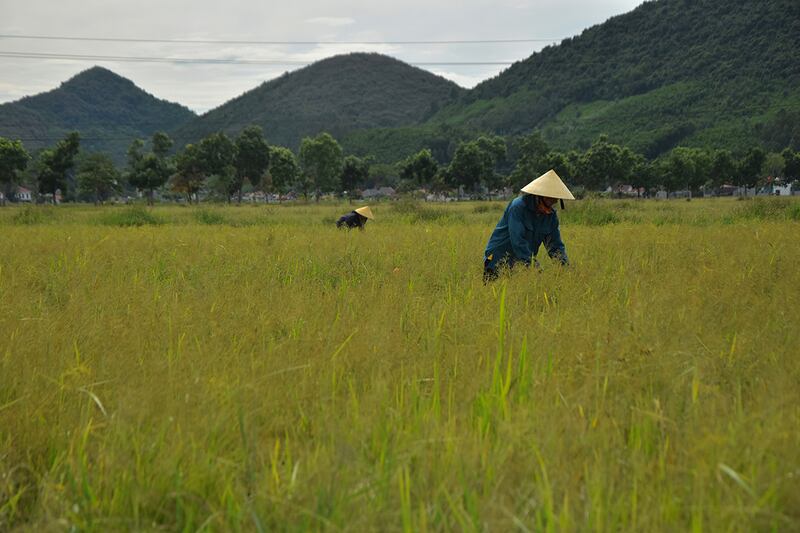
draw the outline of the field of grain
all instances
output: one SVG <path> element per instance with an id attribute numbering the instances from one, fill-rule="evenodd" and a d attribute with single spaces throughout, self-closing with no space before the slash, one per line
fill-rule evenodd
<path id="1" fill-rule="evenodd" d="M 364 232 L 335 230 L 333 220 L 352 207 L 343 205 L 1 208 L 0 226 L 0 530 L 339 531 L 792 531 L 800 528 L 800 201 L 580 201 L 562 214 L 562 233 L 572 264 L 568 269 L 543 259 L 541 271 L 522 269 L 487 286 L 481 280 L 482 250 L 505 204 L 373 204 L 376 219 Z"/>

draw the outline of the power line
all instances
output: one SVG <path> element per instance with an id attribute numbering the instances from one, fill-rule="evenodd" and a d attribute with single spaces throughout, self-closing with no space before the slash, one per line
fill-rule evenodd
<path id="1" fill-rule="evenodd" d="M 76 60 L 93 60 L 139 62 L 193 63 L 246 64 L 295 65 L 305 65 L 309 62 L 288 60 L 265 60 L 229 59 L 195 58 L 146 57 L 126 56 L 106 56 L 86 54 L 70 54 L 0 51 L 0 57 L 18 58 L 27 59 L 53 59 Z"/>
<path id="2" fill-rule="evenodd" d="M 166 63 L 197 64 L 233 64 L 256 65 L 293 66 L 309 66 L 314 61 L 304 61 L 276 59 L 264 59 L 260 60 L 238 59 L 190 58 L 158 57 L 116 56 L 107 56 L 84 54 L 67 54 L 0 51 L 0 57 L 27 59 L 87 60 L 98 61 L 141 62 Z M 406 62 L 413 66 L 508 66 L 514 63 L 509 61 L 484 62 L 474 61 L 442 61 L 438 62 Z"/>
<path id="3" fill-rule="evenodd" d="M 149 141 L 152 135 L 133 135 L 128 137 L 80 137 L 80 142 L 130 142 L 135 139 Z M 23 138 L 13 137 L 13 141 L 32 142 L 47 142 L 60 141 L 64 139 L 66 135 L 67 134 L 57 137 L 31 137 Z M 174 141 L 194 140 L 202 137 L 185 135 L 181 136 L 169 136 Z M 0 138 L 4 135 L 0 134 Z"/>
<path id="4" fill-rule="evenodd" d="M 22 35 L 0 34 L 1 39 L 51 40 L 74 41 L 107 42 L 189 44 L 225 44 L 248 45 L 451 45 L 474 44 L 510 44 L 548 42 L 558 42 L 563 39 L 542 38 L 520 39 L 491 39 L 469 40 L 413 40 L 391 41 L 274 41 L 252 40 L 223 40 L 201 39 L 161 39 L 139 38 L 118 38 L 70 36 L 34 35 Z"/>

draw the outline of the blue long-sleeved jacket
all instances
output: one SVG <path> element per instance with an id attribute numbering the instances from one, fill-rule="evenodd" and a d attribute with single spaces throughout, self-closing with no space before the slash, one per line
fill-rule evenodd
<path id="1" fill-rule="evenodd" d="M 564 244 L 561 239 L 557 214 L 554 209 L 553 214 L 541 214 L 536 211 L 536 196 L 524 194 L 510 202 L 491 236 L 485 250 L 484 257 L 486 268 L 496 269 L 499 262 L 505 260 L 510 267 L 518 261 L 529 265 L 536 255 L 541 244 L 544 244 L 551 258 L 560 260 L 562 264 L 567 264 L 568 260 Z"/>
<path id="2" fill-rule="evenodd" d="M 356 228 L 363 230 L 366 223 L 368 219 L 362 215 L 353 211 L 347 214 L 342 216 L 337 220 L 336 224 L 337 228 L 341 228 L 343 225 L 349 229 Z"/>

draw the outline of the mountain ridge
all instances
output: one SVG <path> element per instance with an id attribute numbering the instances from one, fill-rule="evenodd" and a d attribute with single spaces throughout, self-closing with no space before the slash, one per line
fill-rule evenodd
<path id="1" fill-rule="evenodd" d="M 102 67 L 95 66 L 78 73 L 51 90 L 0 105 L 0 136 L 22 139 L 28 149 L 33 151 L 52 144 L 72 130 L 80 131 L 84 148 L 90 151 L 106 151 L 115 155 L 117 161 L 121 161 L 127 147 L 134 138 L 148 137 L 156 131 L 173 129 L 179 124 L 197 116 L 185 106 L 159 99 L 135 85 L 132 81 Z"/>
<path id="2" fill-rule="evenodd" d="M 357 130 L 373 128 L 402 127 L 420 123 L 465 90 L 451 81 L 388 56 L 374 53 L 357 52 L 333 56 L 268 81 L 213 109 L 174 131 L 175 136 L 184 139 L 198 139 L 217 130 L 234 135 L 251 123 L 262 126 L 266 138 L 272 143 L 296 148 L 303 137 L 310 136 L 326 131 L 339 138 Z"/>
<path id="3" fill-rule="evenodd" d="M 118 114 L 106 113 L 105 99 L 80 96 L 114 87 L 122 94 L 139 94 L 134 83 L 98 67 L 72 78 L 55 90 L 0 106 L 0 125 L 10 109 L 32 137 L 63 135 L 67 129 L 85 124 L 81 132 L 87 138 L 107 136 L 128 137 L 126 142 L 85 144 L 88 148 L 114 150 L 118 160 L 134 137 L 148 137 L 156 126 L 174 136 L 178 148 L 219 130 L 234 136 L 250 123 L 261 125 L 269 142 L 296 148 L 302 138 L 326 131 L 340 139 L 346 150 L 361 155 L 377 154 L 380 162 L 393 162 L 428 146 L 442 163 L 453 154 L 453 142 L 485 132 L 513 138 L 538 130 L 553 147 L 564 150 L 585 148 L 600 134 L 653 158 L 679 145 L 745 150 L 757 143 L 775 151 L 791 144 L 800 150 L 800 63 L 800 3 L 795 0 L 651 0 L 535 53 L 468 91 L 441 77 L 388 56 L 359 52 L 333 56 L 263 83 L 198 117 L 179 105 L 183 113 L 160 113 L 159 120 L 169 116 L 171 124 L 135 117 L 129 101 Z M 83 113 L 91 103 L 102 120 L 88 126 Z M 58 113 L 52 100 L 60 101 Z"/>

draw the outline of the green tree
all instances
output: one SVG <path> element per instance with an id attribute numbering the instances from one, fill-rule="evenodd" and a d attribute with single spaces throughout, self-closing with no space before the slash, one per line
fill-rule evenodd
<path id="1" fill-rule="evenodd" d="M 755 147 L 750 149 L 740 161 L 738 167 L 737 184 L 749 188 L 754 187 L 762 176 L 762 169 L 766 159 L 766 154 L 762 148 Z"/>
<path id="2" fill-rule="evenodd" d="M 144 153 L 144 142 L 138 139 L 134 140 L 130 146 L 127 153 L 128 158 L 126 180 L 133 186 L 140 190 L 145 191 L 148 205 L 154 205 L 154 191 L 166 183 L 175 170 L 173 162 L 168 155 L 173 143 L 172 139 L 164 132 L 155 132 L 151 139 L 152 151 Z"/>
<path id="3" fill-rule="evenodd" d="M 430 190 L 435 193 L 443 193 L 447 191 L 448 187 L 449 176 L 447 174 L 447 168 L 440 168 L 436 175 L 432 179 L 430 183 Z"/>
<path id="4" fill-rule="evenodd" d="M 717 187 L 734 182 L 737 171 L 737 167 L 736 162 L 729 150 L 718 150 L 713 153 L 709 174 L 710 179 L 713 185 Z"/>
<path id="5" fill-rule="evenodd" d="M 154 133 L 151 139 L 152 147 L 152 151 L 159 159 L 166 159 L 168 156 L 170 151 L 174 144 L 173 140 L 166 133 L 158 131 Z"/>
<path id="6" fill-rule="evenodd" d="M 705 150 L 695 148 L 677 147 L 668 154 L 665 161 L 666 166 L 667 180 L 666 185 L 669 190 L 676 190 L 684 187 L 691 191 L 697 191 L 708 182 L 713 161 Z"/>
<path id="7" fill-rule="evenodd" d="M 762 166 L 762 175 L 769 176 L 775 178 L 784 177 L 782 176 L 785 166 L 785 161 L 781 153 L 768 153 Z"/>
<path id="8" fill-rule="evenodd" d="M 199 199 L 197 195 L 202 188 L 206 178 L 200 150 L 197 144 L 189 144 L 176 157 L 176 172 L 171 179 L 171 186 L 174 191 L 186 194 L 187 200 L 191 205 L 193 198 L 199 203 Z"/>
<path id="9" fill-rule="evenodd" d="M 397 187 L 400 180 L 399 172 L 400 170 L 398 164 L 376 163 L 370 166 L 369 175 L 365 185 L 367 187 L 373 187 L 388 186 Z"/>
<path id="10" fill-rule="evenodd" d="M 240 188 L 236 181 L 236 169 L 234 165 L 236 156 L 236 145 L 228 136 L 220 132 L 204 137 L 197 146 L 198 152 L 197 156 L 199 160 L 201 171 L 205 179 L 211 178 L 225 194 L 228 202 L 233 194 Z"/>
<path id="11" fill-rule="evenodd" d="M 12 141 L 8 139 L 0 137 L 0 188 L 0 205 L 5 206 L 6 198 L 11 196 L 12 187 L 16 182 L 18 172 L 22 172 L 27 166 L 30 156 L 23 146 L 22 141 Z"/>
<path id="12" fill-rule="evenodd" d="M 494 176 L 494 162 L 491 153 L 481 148 L 477 142 L 471 141 L 462 143 L 457 148 L 453 159 L 448 168 L 447 173 L 451 184 L 469 191 L 477 191 L 482 183 L 490 182 Z"/>
<path id="13" fill-rule="evenodd" d="M 781 154 L 784 160 L 784 166 L 783 173 L 785 178 L 790 181 L 800 179 L 800 152 L 795 152 L 790 148 L 786 148 Z"/>
<path id="14" fill-rule="evenodd" d="M 372 157 L 360 158 L 353 155 L 349 155 L 343 159 L 342 171 L 340 177 L 340 183 L 343 190 L 349 192 L 362 187 L 366 181 L 369 175 L 370 166 L 372 161 Z"/>
<path id="15" fill-rule="evenodd" d="M 270 148 L 271 154 L 268 174 L 269 178 L 269 189 L 280 195 L 296 182 L 299 172 L 299 167 L 295 155 L 290 149 L 279 146 L 274 146 Z"/>
<path id="16" fill-rule="evenodd" d="M 232 186 L 237 193 L 238 202 L 241 203 L 242 197 L 242 187 L 245 180 L 249 180 L 253 187 L 257 187 L 261 184 L 262 178 L 269 167 L 270 161 L 270 148 L 264 137 L 260 126 L 251 125 L 244 129 L 237 138 L 235 143 L 236 153 L 234 161 L 235 173 L 235 179 Z"/>
<path id="17" fill-rule="evenodd" d="M 629 149 L 609 142 L 607 136 L 601 135 L 583 155 L 580 159 L 576 173 L 580 176 L 583 185 L 590 189 L 603 189 L 611 185 L 631 182 L 630 181 L 636 162 L 635 154 Z"/>
<path id="18" fill-rule="evenodd" d="M 505 161 L 508 154 L 508 149 L 505 140 L 501 137 L 494 135 L 485 135 L 477 138 L 475 142 L 482 149 L 491 155 L 495 166 Z"/>
<path id="19" fill-rule="evenodd" d="M 322 133 L 313 138 L 305 137 L 301 143 L 299 157 L 303 176 L 307 181 L 300 185 L 306 197 L 309 190 L 314 190 L 317 202 L 323 192 L 330 192 L 338 189 L 343 162 L 342 150 L 338 142 L 329 133 Z"/>
<path id="20" fill-rule="evenodd" d="M 94 153 L 89 155 L 79 162 L 78 167 L 78 171 L 76 176 L 78 187 L 81 192 L 92 196 L 96 206 L 103 201 L 113 192 L 119 192 L 121 189 L 119 182 L 120 174 L 110 156 L 102 153 Z"/>
<path id="21" fill-rule="evenodd" d="M 644 157 L 637 154 L 630 180 L 630 184 L 636 189 L 637 197 L 641 197 L 641 189 L 645 189 L 645 193 L 656 185 L 658 175 L 655 165 Z"/>
<path id="22" fill-rule="evenodd" d="M 412 188 L 421 187 L 428 187 L 438 171 L 439 166 L 429 149 L 424 149 L 416 154 L 405 159 L 400 166 L 400 179 L 412 185 Z"/>
<path id="23" fill-rule="evenodd" d="M 498 165 L 505 163 L 508 153 L 506 142 L 503 138 L 493 135 L 478 137 L 475 142 L 480 149 L 489 154 L 491 158 L 491 170 L 483 180 L 484 184 L 491 190 L 499 189 L 505 186 L 507 182 L 507 178 L 497 172 Z"/>
<path id="24" fill-rule="evenodd" d="M 58 142 L 54 148 L 45 150 L 40 153 L 37 168 L 37 180 L 40 193 L 47 194 L 52 194 L 53 203 L 56 204 L 56 191 L 60 189 L 64 192 L 67 187 L 68 174 L 74 167 L 76 157 L 80 149 L 80 134 L 76 132 L 71 132 L 62 140 Z"/>
<path id="25" fill-rule="evenodd" d="M 490 188 L 499 188 L 505 184 L 505 178 L 495 172 L 497 164 L 507 156 L 507 149 L 505 143 L 501 138 L 492 136 L 482 136 L 475 140 L 460 143 L 456 149 L 454 156 L 445 173 L 447 180 L 452 186 L 461 187 L 470 191 L 478 191 L 482 184 Z"/>

